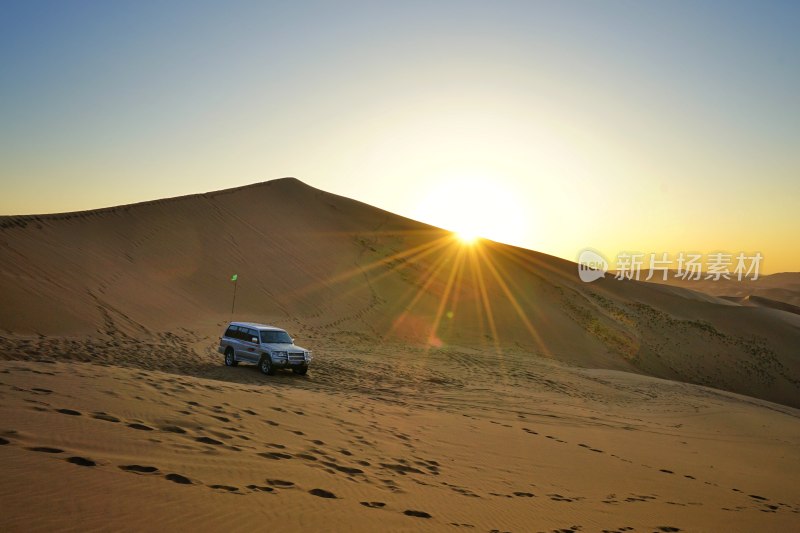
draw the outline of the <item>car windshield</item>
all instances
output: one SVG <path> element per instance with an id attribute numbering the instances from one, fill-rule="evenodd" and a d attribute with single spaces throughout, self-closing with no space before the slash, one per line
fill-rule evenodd
<path id="1" fill-rule="evenodd" d="M 292 340 L 288 333 L 284 331 L 261 331 L 261 343 L 284 343 L 291 344 Z"/>

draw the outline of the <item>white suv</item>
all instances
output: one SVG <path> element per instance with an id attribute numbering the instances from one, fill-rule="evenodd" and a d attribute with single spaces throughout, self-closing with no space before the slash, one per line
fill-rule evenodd
<path id="1" fill-rule="evenodd" d="M 264 374 L 273 375 L 276 368 L 291 368 L 295 374 L 305 375 L 312 358 L 312 352 L 296 345 L 290 335 L 284 330 L 267 325 L 242 322 L 231 322 L 220 341 L 218 351 L 225 356 L 224 361 L 226 366 L 235 366 L 240 362 L 257 363 L 260 369 Z"/>

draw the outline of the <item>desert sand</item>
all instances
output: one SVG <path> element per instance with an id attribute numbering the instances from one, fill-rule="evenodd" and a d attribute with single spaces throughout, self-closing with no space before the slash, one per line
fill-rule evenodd
<path id="1" fill-rule="evenodd" d="M 776 531 L 797 529 L 800 519 L 800 315 L 767 306 L 755 306 L 680 287 L 608 279 L 581 284 L 574 262 L 487 241 L 466 247 L 444 231 L 286 179 L 231 190 L 87 212 L 0 218 L 0 458 L 2 466 L 0 527 L 7 531 L 108 529 L 406 531 L 410 530 L 525 531 Z M 308 376 L 263 376 L 252 366 L 224 367 L 215 345 L 230 318 L 274 324 L 288 330 L 316 355 Z M 236 311 L 231 315 L 233 273 L 239 275 Z"/>

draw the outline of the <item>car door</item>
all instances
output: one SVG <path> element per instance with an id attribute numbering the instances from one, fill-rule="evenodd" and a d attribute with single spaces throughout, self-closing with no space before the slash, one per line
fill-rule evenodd
<path id="1" fill-rule="evenodd" d="M 242 348 L 241 341 L 242 335 L 240 330 L 240 326 L 231 326 L 229 330 L 230 335 L 226 337 L 227 343 L 234 351 L 235 356 L 236 360 L 241 360 L 242 356 Z"/>
<path id="2" fill-rule="evenodd" d="M 242 326 L 235 326 L 236 329 L 233 331 L 233 335 L 231 338 L 231 347 L 233 348 L 233 352 L 236 356 L 237 361 L 244 361 L 243 345 L 244 343 L 242 342 L 245 336 L 242 330 L 245 328 Z"/>
<path id="3" fill-rule="evenodd" d="M 251 328 L 242 328 L 243 337 L 241 341 L 242 351 L 242 359 L 252 362 L 258 362 L 258 342 L 253 342 L 252 339 L 254 338 L 258 339 L 258 332 Z"/>

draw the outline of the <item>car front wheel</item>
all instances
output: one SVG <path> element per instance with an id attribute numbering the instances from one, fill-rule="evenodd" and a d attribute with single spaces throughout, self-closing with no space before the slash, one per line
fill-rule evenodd
<path id="1" fill-rule="evenodd" d="M 272 367 L 270 357 L 264 355 L 259 362 L 259 367 L 262 373 L 266 375 L 274 375 L 274 368 Z"/>
<path id="2" fill-rule="evenodd" d="M 302 367 L 297 367 L 293 368 L 293 372 L 296 374 L 301 375 L 306 375 L 308 370 L 308 367 L 304 366 Z"/>

